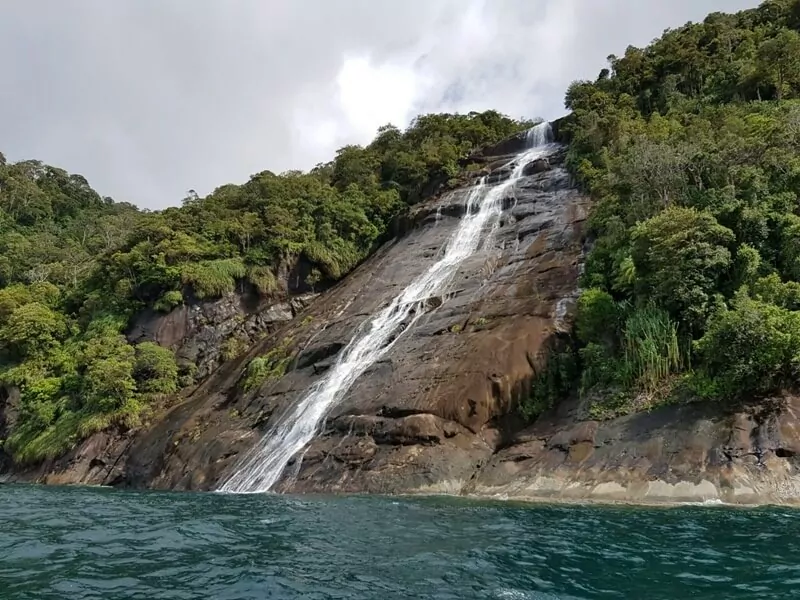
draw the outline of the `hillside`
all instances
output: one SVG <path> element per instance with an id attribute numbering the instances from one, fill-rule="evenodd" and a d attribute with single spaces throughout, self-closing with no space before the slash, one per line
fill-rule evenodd
<path id="1" fill-rule="evenodd" d="M 800 0 L 772 0 L 738 14 L 717 14 L 668 32 L 645 48 L 629 47 L 592 81 L 575 81 L 566 92 L 568 116 L 552 124 L 557 143 L 544 143 L 547 126 L 512 120 L 495 112 L 421 116 L 404 132 L 387 125 L 367 147 L 347 147 L 308 173 L 258 173 L 242 186 L 225 185 L 203 199 L 190 194 L 181 207 L 150 214 L 97 197 L 82 178 L 34 162 L 3 165 L 0 174 L 0 278 L 0 428 L 9 470 L 37 480 L 188 489 L 417 492 L 655 501 L 723 499 L 734 502 L 800 501 L 800 399 L 797 395 L 800 353 Z"/>
<path id="2" fill-rule="evenodd" d="M 462 115 L 430 115 L 419 117 L 405 132 L 386 125 L 370 145 L 343 147 L 332 161 L 307 172 L 258 173 L 243 185 L 224 185 L 203 199 L 190 192 L 181 207 L 150 213 L 98 196 L 83 177 L 32 160 L 10 164 L 0 159 L 0 403 L 4 404 L 0 426 L 5 449 L 19 465 L 59 456 L 92 433 L 114 424 L 134 428 L 173 399 L 175 393 L 196 383 L 198 366 L 194 360 L 176 360 L 171 351 L 148 340 L 134 345 L 125 337 L 133 320 L 144 311 L 168 313 L 179 306 L 220 298 L 235 291 L 266 300 L 326 287 L 345 276 L 383 240 L 392 221 L 412 205 L 450 183 L 462 169 L 461 161 L 475 148 L 498 141 L 528 126 L 492 111 Z M 217 348 L 213 365 L 201 365 L 204 375 L 221 360 L 234 358 L 252 340 L 244 336 L 227 339 L 225 348 Z"/>

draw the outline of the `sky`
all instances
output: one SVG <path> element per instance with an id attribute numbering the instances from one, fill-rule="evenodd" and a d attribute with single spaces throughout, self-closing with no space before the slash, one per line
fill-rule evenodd
<path id="1" fill-rule="evenodd" d="M 31 0 L 6 2 L 0 20 L 0 52 L 4 58 L 0 82 L 0 149 L 10 161 L 34 158 L 85 176 L 99 193 L 152 210 L 179 204 L 190 188 L 202 196 L 227 183 L 244 183 L 254 172 L 309 168 L 334 156 L 336 149 L 351 143 L 369 143 L 378 127 L 390 122 L 403 128 L 417 113 L 495 109 L 514 117 L 554 119 L 564 114 L 563 93 L 572 80 L 596 77 L 609 54 L 623 54 L 628 44 L 643 46 L 668 28 L 703 19 L 706 13 L 756 7 L 758 0 L 399 0 Z"/>

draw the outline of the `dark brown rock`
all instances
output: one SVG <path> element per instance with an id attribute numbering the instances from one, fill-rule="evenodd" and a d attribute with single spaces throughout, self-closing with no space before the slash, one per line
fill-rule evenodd
<path id="1" fill-rule="evenodd" d="M 227 341 L 236 338 L 244 348 L 249 347 L 259 336 L 272 332 L 289 321 L 312 302 L 317 294 L 308 294 L 280 299 L 263 299 L 251 294 L 244 294 L 236 292 L 212 301 L 193 301 L 179 307 L 166 314 L 151 310 L 145 311 L 136 318 L 128 333 L 128 339 L 133 343 L 153 341 L 174 351 L 179 363 L 193 363 L 197 366 L 196 376 L 198 380 L 203 380 L 223 362 L 223 352 Z"/>

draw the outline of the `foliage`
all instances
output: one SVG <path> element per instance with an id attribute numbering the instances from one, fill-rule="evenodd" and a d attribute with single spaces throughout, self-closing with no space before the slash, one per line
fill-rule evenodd
<path id="1" fill-rule="evenodd" d="M 590 341 L 579 351 L 582 368 L 581 386 L 584 393 L 597 388 L 617 388 L 635 391 L 651 391 L 672 374 L 680 371 L 684 361 L 678 338 L 677 325 L 665 311 L 652 305 L 647 305 L 624 311 L 625 306 L 617 308 L 624 318 L 618 331 L 613 333 L 613 343 Z M 581 309 L 579 305 L 578 321 L 581 317 Z"/>
<path id="2" fill-rule="evenodd" d="M 191 286 L 197 298 L 201 299 L 218 297 L 234 291 L 237 280 L 242 278 L 247 271 L 241 259 L 219 259 L 215 260 L 187 264 L 183 267 L 181 277 L 183 283 Z"/>
<path id="3" fill-rule="evenodd" d="M 583 292 L 578 300 L 578 307 L 575 324 L 576 334 L 579 340 L 585 344 L 596 343 L 602 343 L 607 340 L 609 330 L 614 331 L 614 326 L 619 319 L 618 308 L 611 294 L 600 289 L 592 288 Z"/>
<path id="4" fill-rule="evenodd" d="M 800 312 L 790 310 L 768 303 L 752 299 L 742 290 L 734 299 L 730 310 L 720 311 L 710 322 L 707 332 L 696 344 L 697 355 L 702 359 L 702 372 L 712 386 L 713 395 L 725 398 L 732 398 L 744 394 L 765 394 L 795 382 L 800 374 Z"/>
<path id="5" fill-rule="evenodd" d="M 713 215 L 691 208 L 669 207 L 657 215 L 635 226 L 631 231 L 632 255 L 636 271 L 636 286 L 640 288 L 638 296 L 647 297 L 668 310 L 672 316 L 690 326 L 702 327 L 713 295 L 731 264 L 730 251 L 725 246 L 734 242 L 734 233 L 718 224 Z"/>
<path id="6" fill-rule="evenodd" d="M 181 305 L 184 301 L 182 292 L 178 290 L 169 290 L 162 295 L 154 304 L 153 308 L 158 311 L 167 313 L 177 306 Z"/>
<path id="7" fill-rule="evenodd" d="M 573 82 L 564 101 L 572 113 L 563 129 L 571 139 L 566 163 L 578 181 L 595 198 L 588 224 L 593 241 L 586 263 L 576 323 L 582 394 L 592 400 L 595 413 L 613 414 L 653 403 L 641 397 L 670 401 L 675 382 L 687 382 L 697 396 L 716 400 L 759 396 L 798 383 L 796 333 L 800 302 L 800 103 L 800 1 L 769 0 L 757 8 L 733 14 L 712 13 L 704 21 L 671 30 L 645 48 L 629 47 L 622 57 L 613 56 L 595 81 Z"/>
<path id="8" fill-rule="evenodd" d="M 633 311 L 626 321 L 622 338 L 623 342 L 625 373 L 629 384 L 635 382 L 646 389 L 652 389 L 671 374 L 680 370 L 682 366 L 682 358 L 679 346 L 677 329 L 676 325 L 665 311 L 649 306 Z"/>
<path id="9" fill-rule="evenodd" d="M 145 393 L 170 394 L 176 392 L 178 388 L 178 369 L 173 352 L 152 342 L 143 342 L 135 347 L 135 360 L 133 375 L 137 383 L 137 389 Z"/>
<path id="10" fill-rule="evenodd" d="M 221 350 L 221 357 L 226 361 L 232 360 L 242 355 L 247 350 L 247 340 L 244 338 L 236 336 L 232 336 L 223 343 Z"/>
<path id="11" fill-rule="evenodd" d="M 521 415 L 528 420 L 532 420 L 551 408 L 560 400 L 569 395 L 575 385 L 578 366 L 576 356 L 573 349 L 561 343 L 548 351 L 544 361 L 544 366 L 540 372 L 534 374 L 529 393 L 520 403 L 518 409 Z"/>
<path id="12" fill-rule="evenodd" d="M 293 357 L 292 348 L 292 338 L 285 338 L 274 348 L 262 356 L 254 358 L 248 365 L 242 383 L 242 390 L 247 391 L 257 388 L 266 382 L 280 378 L 284 375 L 291 362 Z"/>

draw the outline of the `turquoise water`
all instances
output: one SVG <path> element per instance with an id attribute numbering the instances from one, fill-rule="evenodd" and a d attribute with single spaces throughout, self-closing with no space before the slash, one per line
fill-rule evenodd
<path id="1" fill-rule="evenodd" d="M 44 599 L 263 599 L 512 599 L 775 599 L 800 597 L 800 511 L 777 509 L 682 508 L 662 509 L 524 505 L 473 502 L 451 499 L 323 498 L 134 492 L 89 488 L 52 488 L 0 485 L 0 596 L 1 600 Z"/>

